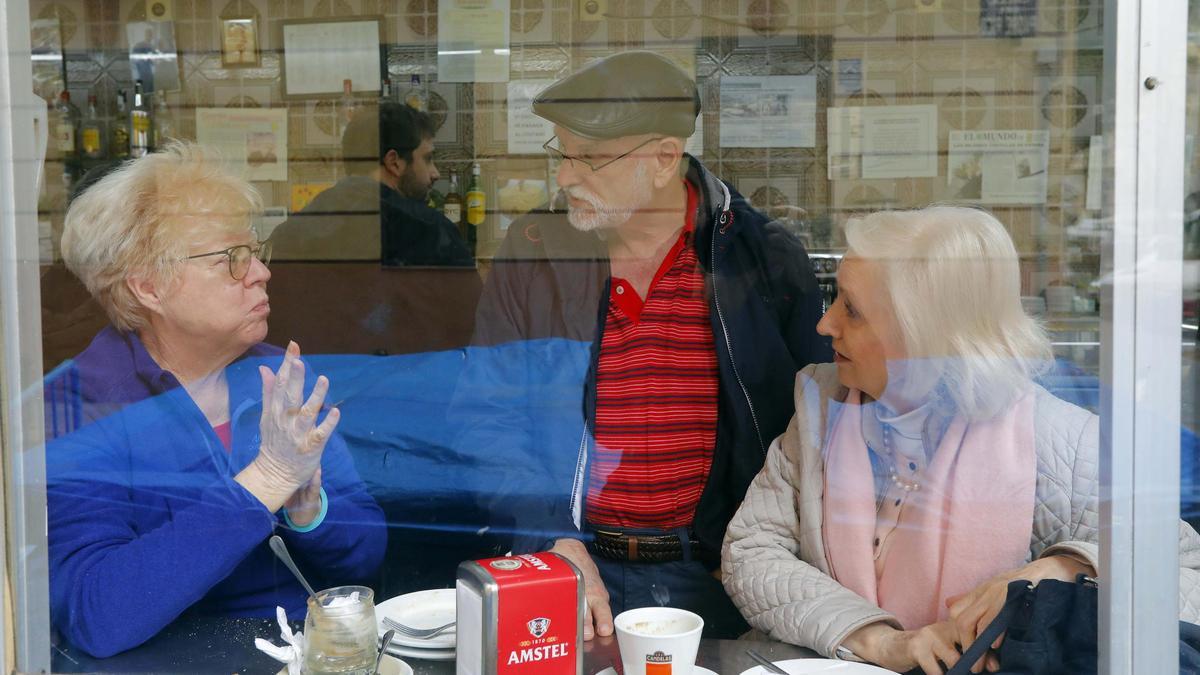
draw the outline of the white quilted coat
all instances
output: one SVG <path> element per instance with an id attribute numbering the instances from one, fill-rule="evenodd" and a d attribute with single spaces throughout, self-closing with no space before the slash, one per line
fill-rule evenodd
<path id="1" fill-rule="evenodd" d="M 835 364 L 810 365 L 798 374 L 794 393 L 796 413 L 784 434 L 771 443 L 764 468 L 754 480 L 741 506 L 729 526 L 723 546 L 722 567 L 725 588 L 751 626 L 778 640 L 810 648 L 829 657 L 850 633 L 867 624 L 884 620 L 899 628 L 893 616 L 836 582 L 829 574 L 822 538 L 823 462 L 821 452 L 830 400 L 844 400 L 847 390 L 838 383 Z M 1098 417 L 1037 387 L 1035 397 L 1035 435 L 1038 473 L 1030 559 L 1068 551 L 1083 558 L 1099 571 Z M 1194 623 L 1200 618 L 1200 537 L 1189 525 L 1180 522 L 1180 618 Z"/>

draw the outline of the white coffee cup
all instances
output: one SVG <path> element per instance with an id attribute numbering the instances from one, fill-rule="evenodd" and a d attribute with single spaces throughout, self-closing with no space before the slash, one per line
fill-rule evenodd
<path id="1" fill-rule="evenodd" d="M 623 612 L 613 619 L 625 675 L 691 675 L 695 662 L 704 622 L 699 615 L 682 609 L 663 607 L 646 607 Z"/>

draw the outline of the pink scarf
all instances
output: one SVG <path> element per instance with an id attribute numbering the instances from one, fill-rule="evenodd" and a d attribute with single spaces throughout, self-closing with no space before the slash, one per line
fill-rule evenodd
<path id="1" fill-rule="evenodd" d="M 832 575 L 838 582 L 896 616 L 906 630 L 913 630 L 948 618 L 945 599 L 970 591 L 994 575 L 1023 566 L 1030 548 L 1035 495 L 1036 463 L 1032 425 L 1033 395 L 1028 393 L 1001 415 L 986 421 L 969 423 L 957 417 L 950 424 L 923 475 L 919 477 L 920 489 L 909 493 L 889 542 L 879 576 L 872 553 L 877 514 L 874 478 L 868 450 L 862 435 L 860 393 L 853 389 L 839 412 L 830 406 L 834 421 L 826 452 L 823 527 L 826 554 Z"/>

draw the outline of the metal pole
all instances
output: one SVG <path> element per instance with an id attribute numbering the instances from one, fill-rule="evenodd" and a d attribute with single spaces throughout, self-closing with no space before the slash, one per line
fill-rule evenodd
<path id="1" fill-rule="evenodd" d="M 50 631 L 45 497 L 45 476 L 41 390 L 41 336 L 36 175 L 41 162 L 34 153 L 34 110 L 46 103 L 33 94 L 28 0 L 15 0 L 2 3 L 0 39 L 0 351 L 0 399 L 4 405 L 0 413 L 0 447 L 3 451 L 5 525 L 7 532 L 6 562 L 13 595 L 16 669 L 21 672 L 49 672 L 50 663 Z"/>
<path id="2" fill-rule="evenodd" d="M 1100 667 L 1105 675 L 1169 674 L 1178 672 L 1178 568 L 1181 363 L 1183 152 L 1186 81 L 1187 0 L 1105 1 L 1105 57 L 1106 221 L 1111 224 L 1112 238 L 1105 248 L 1101 345 L 1101 560 Z"/>

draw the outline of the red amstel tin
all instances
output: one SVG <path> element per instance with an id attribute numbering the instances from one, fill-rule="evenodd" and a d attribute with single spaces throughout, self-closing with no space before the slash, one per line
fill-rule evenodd
<path id="1" fill-rule="evenodd" d="M 581 675 L 583 667 L 584 584 L 579 570 L 569 561 L 555 553 L 544 552 L 464 562 L 459 565 L 457 577 L 457 640 L 456 671 L 458 675 Z"/>

